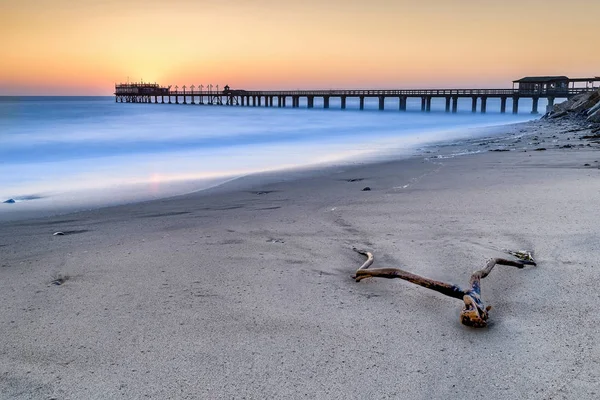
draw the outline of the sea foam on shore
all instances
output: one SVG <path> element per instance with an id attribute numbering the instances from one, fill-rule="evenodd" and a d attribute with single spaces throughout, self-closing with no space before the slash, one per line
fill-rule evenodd
<path id="1" fill-rule="evenodd" d="M 16 211 L 67 210 L 87 208 L 160 198 L 202 189 L 239 176 L 257 172 L 339 162 L 398 156 L 426 143 L 476 135 L 478 131 L 470 128 L 518 122 L 530 119 L 530 115 L 501 115 L 492 104 L 488 104 L 489 113 L 484 115 L 460 111 L 457 115 L 444 113 L 442 103 L 433 102 L 431 113 L 420 113 L 417 104 L 408 103 L 409 112 L 403 113 L 391 109 L 382 113 L 376 110 L 377 105 L 367 102 L 365 111 L 352 110 L 358 106 L 349 101 L 347 110 L 321 110 L 213 107 L 142 104 L 115 104 L 112 97 L 71 98 L 35 98 L 1 98 L 0 103 L 0 126 L 3 132 L 0 140 L 0 201 L 14 199 L 17 203 L 0 205 L 0 218 L 10 218 Z"/>

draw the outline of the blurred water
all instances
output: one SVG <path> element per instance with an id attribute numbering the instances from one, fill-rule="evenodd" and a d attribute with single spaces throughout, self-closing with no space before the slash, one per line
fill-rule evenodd
<path id="1" fill-rule="evenodd" d="M 487 114 L 472 114 L 470 99 L 460 99 L 458 114 L 444 113 L 444 99 L 433 99 L 431 113 L 420 113 L 420 99 L 409 99 L 407 112 L 398 112 L 398 100 L 386 101 L 386 111 L 378 111 L 377 99 L 366 99 L 365 111 L 358 110 L 358 99 L 348 99 L 347 110 L 339 110 L 339 102 L 332 98 L 329 110 L 317 109 L 292 109 L 186 105 L 130 104 L 115 103 L 113 97 L 0 97 L 0 213 L 7 213 L 28 203 L 43 207 L 56 207 L 66 203 L 84 206 L 119 203 L 161 197 L 204 188 L 234 177 L 254 172 L 324 163 L 340 162 L 393 153 L 400 154 L 425 143 L 474 135 L 478 132 L 468 128 L 512 123 L 530 119 L 531 103 L 521 100 L 521 115 L 500 114 L 499 100 L 488 100 Z M 17 199 L 17 204 L 1 204 L 5 199 Z M 315 99 L 315 108 L 323 103 Z M 511 110 L 510 99 L 506 110 Z"/>

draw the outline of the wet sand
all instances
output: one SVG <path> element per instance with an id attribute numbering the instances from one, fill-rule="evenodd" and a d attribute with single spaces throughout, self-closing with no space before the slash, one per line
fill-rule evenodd
<path id="1" fill-rule="evenodd" d="M 39 219 L 2 223 L 0 236 L 0 399 L 84 399 L 143 398 L 213 399 L 226 398 L 294 398 L 519 399 L 597 398 L 600 394 L 599 300 L 600 154 L 597 143 L 578 139 L 588 132 L 570 124 L 539 121 L 507 127 L 504 136 L 427 148 L 411 159 L 329 168 L 318 173 L 274 173 L 250 176 L 207 191 L 173 198 Z M 376 267 L 398 267 L 436 279 L 466 285 L 471 273 L 493 256 L 506 256 L 501 249 L 532 250 L 539 264 L 522 270 L 499 266 L 482 282 L 482 296 L 492 307 L 488 329 L 471 329 L 458 322 L 462 302 L 400 280 L 369 279 L 356 284 L 350 277 L 364 259 L 350 249 L 354 246 L 374 251 Z M 480 153 L 460 156 L 451 154 L 476 151 Z"/>

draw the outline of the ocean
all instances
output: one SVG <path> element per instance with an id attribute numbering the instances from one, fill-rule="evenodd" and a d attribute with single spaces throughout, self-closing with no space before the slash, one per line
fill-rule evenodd
<path id="1" fill-rule="evenodd" d="M 520 105 L 521 115 L 500 114 L 499 101 L 488 100 L 487 114 L 471 113 L 470 99 L 460 99 L 458 114 L 444 113 L 444 99 L 433 99 L 431 113 L 420 113 L 420 99 L 409 99 L 406 112 L 399 112 L 397 101 L 386 102 L 386 111 L 378 111 L 377 99 L 366 99 L 365 110 L 358 110 L 358 99 L 348 99 L 346 110 L 339 110 L 339 101 L 331 100 L 329 110 L 319 109 L 319 100 L 315 99 L 315 108 L 281 108 L 116 103 L 112 97 L 0 97 L 0 219 L 8 219 L 24 210 L 45 210 L 50 213 L 68 209 L 82 209 L 166 197 L 203 189 L 250 173 L 328 164 L 370 161 L 385 157 L 398 157 L 412 153 L 418 147 L 438 141 L 457 140 L 481 134 L 480 128 L 532 120 L 530 104 L 522 100 Z"/>

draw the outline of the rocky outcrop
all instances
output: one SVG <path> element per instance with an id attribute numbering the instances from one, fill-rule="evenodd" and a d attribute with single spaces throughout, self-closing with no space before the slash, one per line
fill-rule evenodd
<path id="1" fill-rule="evenodd" d="M 555 105 L 551 111 L 545 115 L 546 117 L 552 119 L 557 119 L 569 116 L 585 117 L 588 122 L 600 122 L 600 90 L 597 90 L 580 94 L 562 103 Z"/>
<path id="2" fill-rule="evenodd" d="M 594 112 L 589 115 L 587 119 L 588 122 L 600 123 L 600 108 L 597 108 Z M 599 102 L 598 104 L 600 104 Z"/>

